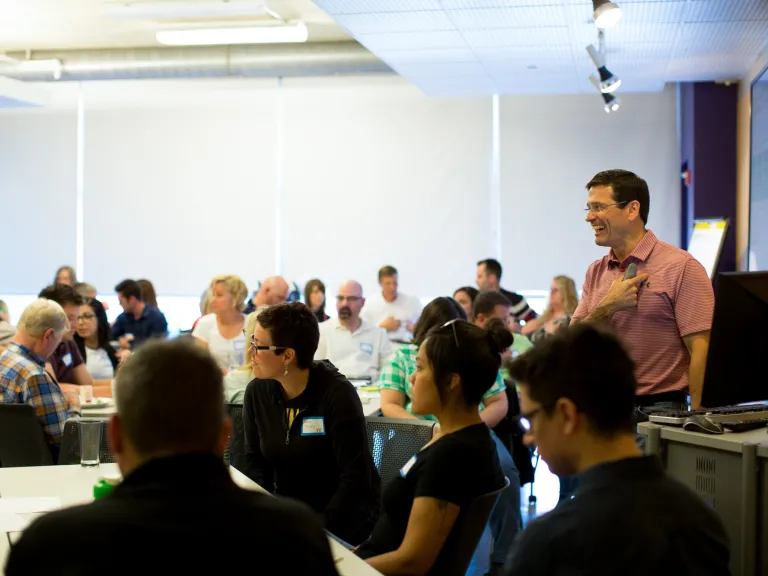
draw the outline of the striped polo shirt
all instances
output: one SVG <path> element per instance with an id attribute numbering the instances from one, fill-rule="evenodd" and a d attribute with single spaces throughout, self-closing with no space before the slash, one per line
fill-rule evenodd
<path id="1" fill-rule="evenodd" d="M 583 286 L 583 296 L 573 316 L 572 324 L 589 316 L 609 290 L 613 281 L 622 274 L 631 261 L 637 264 L 638 274 L 649 273 L 648 282 L 639 289 L 637 308 L 615 313 L 608 322 L 627 348 L 637 367 L 638 395 L 658 394 L 673 391 L 685 391 L 688 387 L 690 356 L 683 340 L 686 336 L 711 329 L 714 306 L 714 295 L 711 282 L 703 266 L 687 252 L 657 239 L 649 229 L 633 251 L 623 262 L 619 262 L 612 250 L 588 268 Z"/>

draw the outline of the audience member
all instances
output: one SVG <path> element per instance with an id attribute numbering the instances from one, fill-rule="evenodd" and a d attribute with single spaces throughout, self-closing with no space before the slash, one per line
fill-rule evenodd
<path id="1" fill-rule="evenodd" d="M 378 281 L 382 291 L 366 301 L 361 316 L 365 321 L 375 326 L 385 329 L 390 340 L 402 342 L 409 342 L 412 337 L 413 325 L 421 314 L 422 304 L 418 298 L 398 292 L 398 271 L 392 266 L 383 266 L 378 273 Z"/>
<path id="2" fill-rule="evenodd" d="M 454 292 L 453 297 L 463 308 L 467 316 L 467 321 L 473 321 L 473 304 L 475 299 L 479 293 L 479 290 L 470 286 L 465 286 L 458 289 Z"/>
<path id="3" fill-rule="evenodd" d="M 561 275 L 554 278 L 551 285 L 548 307 L 542 315 L 526 323 L 522 328 L 521 333 L 529 337 L 532 342 L 537 342 L 569 326 L 572 316 L 578 306 L 578 295 L 573 279 L 567 276 Z"/>
<path id="4" fill-rule="evenodd" d="M 62 385 L 84 385 L 93 386 L 93 379 L 88 371 L 78 347 L 74 340 L 74 336 L 80 314 L 80 307 L 83 303 L 83 299 L 71 286 L 64 284 L 58 284 L 47 287 L 40 292 L 39 297 L 54 301 L 62 307 L 67 316 L 69 325 L 68 329 L 63 335 L 63 339 L 49 359 L 52 372 L 57 382 Z M 67 396 L 72 402 L 72 396 Z"/>
<path id="5" fill-rule="evenodd" d="M 307 282 L 304 289 L 304 299 L 306 304 L 314 313 L 319 324 L 331 318 L 325 313 L 326 297 L 326 291 L 324 283 L 318 279 L 312 279 Z"/>
<path id="6" fill-rule="evenodd" d="M 8 307 L 4 301 L 0 300 L 0 349 L 10 343 L 16 333 L 16 329 L 10 324 L 10 317 Z"/>
<path id="7" fill-rule="evenodd" d="M 588 268 L 582 290 L 582 299 L 573 316 L 572 324 L 584 321 L 609 324 L 627 346 L 637 367 L 636 420 L 647 419 L 647 414 L 662 410 L 683 408 L 686 402 L 686 391 L 690 391 L 692 409 L 700 407 L 714 305 L 712 284 L 703 266 L 685 251 L 658 240 L 652 231 L 647 229 L 650 198 L 647 182 L 630 171 L 609 170 L 597 174 L 587 185 L 588 195 L 586 220 L 593 228 L 596 245 L 610 248 L 609 253 Z M 622 280 L 629 263 L 635 263 L 639 271 L 634 279 Z"/>
<path id="8" fill-rule="evenodd" d="M 72 286 L 79 295 L 86 301 L 97 297 L 97 291 L 95 287 L 90 284 L 83 282 L 78 282 Z"/>
<path id="9" fill-rule="evenodd" d="M 500 368 L 500 353 L 511 345 L 512 335 L 501 322 L 489 323 L 489 331 L 482 330 L 464 321 L 454 320 L 429 332 L 420 344 L 416 360 L 417 369 L 410 377 L 412 396 L 412 410 L 419 415 L 435 415 L 440 423 L 440 434 L 419 451 L 402 469 L 400 475 L 387 484 L 383 499 L 383 515 L 370 538 L 356 552 L 383 575 L 406 574 L 424 575 L 430 572 L 453 528 L 461 510 L 479 496 L 502 488 L 505 482 L 497 455 L 496 445 L 479 413 L 481 399 L 494 384 Z"/>
<path id="10" fill-rule="evenodd" d="M 484 327 L 487 322 L 493 318 L 497 318 L 508 324 L 512 323 L 511 314 L 511 306 L 508 300 L 502 293 L 494 291 L 483 291 L 478 294 L 474 301 L 473 310 L 474 323 L 480 327 Z M 534 346 L 527 337 L 519 333 L 515 334 L 513 343 L 509 350 L 505 352 L 503 359 L 514 358 L 530 349 Z M 502 373 L 506 372 L 503 368 Z"/>
<path id="11" fill-rule="evenodd" d="M 128 350 L 137 346 L 151 338 L 167 338 L 167 322 L 164 316 L 158 309 L 144 303 L 140 286 L 136 281 L 128 279 L 121 282 L 115 287 L 122 308 L 124 312 L 119 315 L 112 328 L 111 338 L 119 341 L 121 349 Z"/>
<path id="12" fill-rule="evenodd" d="M 214 358 L 225 373 L 242 366 L 245 360 L 246 341 L 243 331 L 245 323 L 245 317 L 242 312 L 248 292 L 247 287 L 240 277 L 233 275 L 219 275 L 214 278 L 211 284 L 212 296 L 210 307 L 212 313 L 202 317 L 197 324 L 192 334 L 202 346 L 208 348 Z"/>
<path id="13" fill-rule="evenodd" d="M 244 394 L 248 384 L 254 379 L 253 366 L 251 355 L 250 353 L 245 355 L 244 362 L 239 368 L 231 370 L 224 377 L 225 396 L 228 404 L 243 404 Z M 257 314 L 252 314 L 246 317 L 246 325 L 244 331 L 246 346 L 250 347 L 250 343 L 252 339 L 257 321 Z"/>
<path id="14" fill-rule="evenodd" d="M 46 371 L 45 367 L 46 361 L 58 347 L 69 327 L 67 316 L 61 306 L 52 300 L 38 299 L 28 306 L 23 312 L 18 324 L 18 330 L 13 340 L 4 350 L 0 351 L 0 401 L 4 404 L 27 404 L 33 406 L 51 450 L 54 463 L 58 458 L 58 451 L 68 413 L 66 401 L 61 390 Z"/>
<path id="15" fill-rule="evenodd" d="M 514 292 L 508 291 L 500 287 L 500 282 L 502 275 L 502 266 L 496 259 L 486 259 L 478 262 L 477 267 L 476 282 L 480 291 L 495 291 L 500 292 L 509 300 L 511 313 L 516 322 L 522 321 L 527 322 L 536 317 L 536 313 L 529 306 L 524 297 Z"/>
<path id="16" fill-rule="evenodd" d="M 115 351 L 110 342 L 110 329 L 106 313 L 100 301 L 91 299 L 84 304 L 80 306 L 76 332 L 74 336 L 74 340 L 82 357 L 85 361 L 85 365 L 94 382 L 96 396 L 111 396 L 111 382 L 119 364 L 119 360 Z"/>
<path id="17" fill-rule="evenodd" d="M 192 333 L 202 317 L 211 313 L 210 305 L 212 298 L 212 291 L 210 286 L 202 293 L 199 305 L 200 312 L 201 316 L 197 318 L 193 324 L 192 329 Z"/>
<path id="18" fill-rule="evenodd" d="M 263 282 L 254 296 L 248 303 L 244 311 L 246 315 L 266 309 L 268 307 L 284 303 L 287 299 L 290 288 L 286 280 L 280 276 L 271 276 Z"/>
<path id="19" fill-rule="evenodd" d="M 321 518 L 327 530 L 355 546 L 368 537 L 379 515 L 380 501 L 380 480 L 369 449 L 361 401 L 351 383 L 330 364 L 312 361 L 319 339 L 318 324 L 311 310 L 300 302 L 271 307 L 259 313 L 251 344 L 253 371 L 256 377 L 247 387 L 244 400 L 243 421 L 245 433 L 245 473 L 268 491 L 298 499 L 308 504 Z"/>
<path id="20" fill-rule="evenodd" d="M 510 374 L 520 383 L 522 422 L 527 429 L 525 441 L 536 448 L 554 473 L 565 475 L 579 473 L 580 485 L 574 498 L 563 502 L 551 512 L 532 521 L 516 542 L 506 572 L 508 576 L 607 574 L 619 573 L 630 576 L 651 574 L 728 575 L 729 547 L 726 532 L 716 513 L 696 494 L 665 474 L 661 463 L 656 456 L 644 457 L 634 441 L 633 409 L 636 386 L 634 363 L 616 338 L 589 325 L 581 325 L 545 341 L 509 365 Z"/>
<path id="21" fill-rule="evenodd" d="M 394 418 L 418 418 L 438 421 L 437 415 L 415 411 L 413 407 L 413 377 L 417 369 L 417 355 L 428 334 L 449 322 L 467 319 L 463 308 L 452 298 L 440 297 L 427 304 L 415 326 L 413 344 L 397 350 L 382 372 L 380 380 L 381 409 L 384 416 Z M 503 471 L 510 481 L 510 489 L 501 496 L 492 514 L 489 522 L 494 543 L 492 561 L 498 571 L 503 564 L 514 539 L 522 524 L 520 509 L 520 481 L 518 472 L 509 450 L 495 435 L 491 433 Z M 484 393 L 479 402 L 480 418 L 490 428 L 496 427 L 507 415 L 508 402 L 501 374 L 497 372 L 495 381 Z"/>
<path id="22" fill-rule="evenodd" d="M 140 279 L 136 281 L 139 286 L 141 291 L 142 299 L 145 303 L 157 309 L 159 309 L 157 301 L 156 292 L 152 282 L 146 279 Z"/>
<path id="23" fill-rule="evenodd" d="M 228 550 L 237 555 L 246 554 L 265 566 L 280 566 L 279 573 L 295 576 L 337 574 L 328 543 L 319 523 L 303 505 L 238 487 L 232 480 L 222 458 L 232 427 L 224 409 L 221 371 L 208 353 L 184 341 L 148 343 L 127 361 L 116 379 L 117 412 L 109 425 L 110 445 L 124 478 L 111 495 L 90 504 L 53 512 L 36 520 L 13 546 L 6 570 L 8 576 L 52 573 L 75 574 L 101 574 L 108 565 L 119 574 L 195 574 L 205 567 L 220 566 Z M 75 533 L 88 547 L 79 554 L 65 535 Z"/>
<path id="24" fill-rule="evenodd" d="M 362 319 L 360 315 L 365 302 L 361 285 L 354 281 L 347 281 L 340 286 L 337 297 L 337 317 L 320 324 L 320 340 L 315 356 L 316 360 L 327 359 L 337 367 L 341 373 L 350 378 L 354 377 L 377 379 L 385 363 L 392 354 L 392 349 L 385 330 Z"/>
<path id="25" fill-rule="evenodd" d="M 55 275 L 53 284 L 56 285 L 58 284 L 65 285 L 72 287 L 78 282 L 74 268 L 70 266 L 62 266 L 57 270 Z"/>

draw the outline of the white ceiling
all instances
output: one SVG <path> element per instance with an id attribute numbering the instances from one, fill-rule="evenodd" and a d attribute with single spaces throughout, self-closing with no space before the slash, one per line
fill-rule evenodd
<path id="1" fill-rule="evenodd" d="M 150 21 L 129 21 L 102 16 L 101 0 L 0 0 L 0 51 L 33 50 L 63 50 L 85 48 L 119 48 L 159 46 L 154 35 L 162 24 Z M 308 24 L 310 41 L 325 41 L 348 40 L 349 36 L 343 31 L 320 9 L 310 0 L 266 0 L 267 5 L 285 19 L 302 19 Z"/>
<path id="2" fill-rule="evenodd" d="M 390 66 L 429 95 L 442 96 L 531 93 L 588 93 L 596 90 L 586 78 L 595 70 L 584 47 L 596 41 L 597 31 L 592 20 L 592 0 L 315 0 L 341 27 Z M 615 0 L 623 10 L 623 17 L 615 27 L 606 31 L 607 67 L 624 81 L 619 91 L 662 91 L 665 82 L 727 80 L 743 78 L 768 42 L 768 0 Z"/>

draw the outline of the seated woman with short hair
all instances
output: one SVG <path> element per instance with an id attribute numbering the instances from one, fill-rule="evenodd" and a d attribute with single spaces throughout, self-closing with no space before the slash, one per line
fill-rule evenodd
<path id="1" fill-rule="evenodd" d="M 312 361 L 319 343 L 319 328 L 314 313 L 301 302 L 271 306 L 258 314 L 250 347 L 255 378 L 246 389 L 243 405 L 243 421 L 245 436 L 245 473 L 269 492 L 303 501 L 318 514 L 326 529 L 339 538 L 353 545 L 359 544 L 369 536 L 380 512 L 380 479 L 369 450 L 362 404 L 352 384 L 328 361 Z"/>
<path id="2" fill-rule="evenodd" d="M 479 414 L 479 405 L 484 394 L 495 384 L 500 365 L 501 353 L 511 345 L 513 337 L 501 321 L 492 319 L 486 331 L 461 320 L 455 320 L 430 331 L 418 350 L 416 371 L 411 377 L 411 409 L 416 414 L 437 416 L 441 432 L 403 467 L 400 474 L 386 485 L 383 497 L 383 513 L 370 538 L 356 551 L 375 569 L 387 576 L 400 574 L 423 575 L 431 570 L 452 530 L 461 511 L 477 497 L 504 488 L 505 481 L 491 434 Z"/>

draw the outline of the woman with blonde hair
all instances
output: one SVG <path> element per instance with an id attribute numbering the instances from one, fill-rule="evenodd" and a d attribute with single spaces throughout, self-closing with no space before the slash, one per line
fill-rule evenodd
<path id="1" fill-rule="evenodd" d="M 232 370 L 227 373 L 224 378 L 225 395 L 227 403 L 232 404 L 243 404 L 243 400 L 246 387 L 254 378 L 252 361 L 250 355 L 246 354 L 243 364 L 237 369 Z M 257 322 L 258 314 L 251 314 L 247 316 L 244 332 L 244 336 L 247 343 L 251 341 Z"/>
<path id="2" fill-rule="evenodd" d="M 542 340 L 548 336 L 555 334 L 560 330 L 569 326 L 571 318 L 578 304 L 578 296 L 573 278 L 563 275 L 559 275 L 554 278 L 551 285 L 549 304 L 546 310 L 541 316 L 526 323 L 521 332 L 524 335 L 528 336 L 533 343 Z"/>
<path id="3" fill-rule="evenodd" d="M 245 284 L 241 278 L 235 275 L 219 275 L 214 278 L 210 285 L 211 291 L 210 313 L 200 318 L 192 333 L 198 343 L 209 350 L 224 372 L 239 368 L 244 363 L 246 347 L 246 342 L 243 330 L 245 323 L 245 316 L 242 312 L 248 292 Z"/>

